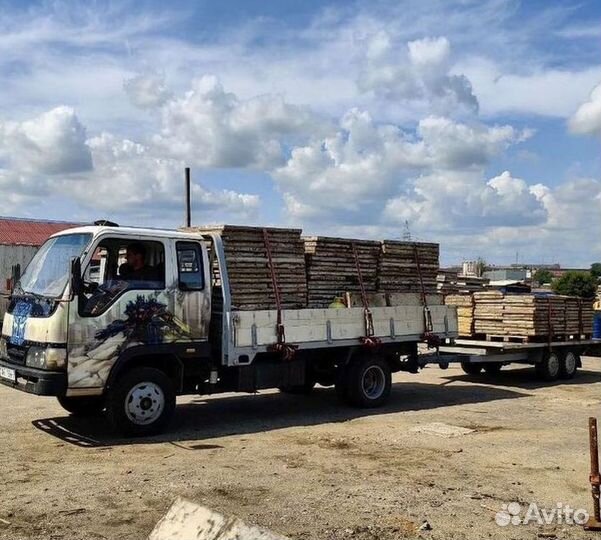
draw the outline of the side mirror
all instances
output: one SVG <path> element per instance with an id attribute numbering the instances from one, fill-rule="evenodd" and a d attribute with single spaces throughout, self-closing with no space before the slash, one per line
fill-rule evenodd
<path id="1" fill-rule="evenodd" d="M 77 257 L 72 259 L 71 264 L 71 283 L 70 281 L 71 289 L 71 293 L 74 297 L 80 295 L 83 291 L 83 282 L 81 274 L 81 261 L 79 257 Z"/>

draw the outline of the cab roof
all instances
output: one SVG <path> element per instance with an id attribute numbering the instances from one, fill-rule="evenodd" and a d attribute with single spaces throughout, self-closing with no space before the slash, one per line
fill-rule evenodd
<path id="1" fill-rule="evenodd" d="M 76 227 L 64 230 L 52 235 L 51 237 L 56 237 L 70 234 L 85 233 L 97 236 L 104 233 L 108 233 L 117 236 L 133 236 L 153 238 L 193 239 L 198 239 L 202 237 L 200 234 L 196 233 L 178 231 L 170 229 L 145 228 L 97 225 L 91 225 Z"/>

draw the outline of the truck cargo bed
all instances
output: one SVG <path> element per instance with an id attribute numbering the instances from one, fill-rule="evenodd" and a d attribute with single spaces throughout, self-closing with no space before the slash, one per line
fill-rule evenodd
<path id="1" fill-rule="evenodd" d="M 316 309 L 282 310 L 282 319 L 285 329 L 287 343 L 301 346 L 319 343 L 334 345 L 341 343 L 348 344 L 348 340 L 357 340 L 366 335 L 363 308 Z M 377 307 L 371 308 L 374 330 L 374 336 L 384 341 L 403 341 L 407 339 L 418 339 L 425 332 L 424 321 L 424 307 L 417 305 L 400 305 L 391 307 Z M 232 313 L 233 343 L 234 347 L 248 347 L 255 349 L 268 346 L 276 342 L 277 310 L 261 310 L 259 311 L 240 311 Z M 433 333 L 443 338 L 457 337 L 457 319 L 455 309 L 442 305 L 429 306 L 433 325 Z"/>

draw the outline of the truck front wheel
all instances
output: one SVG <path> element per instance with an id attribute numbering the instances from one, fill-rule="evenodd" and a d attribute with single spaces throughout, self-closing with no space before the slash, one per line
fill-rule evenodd
<path id="1" fill-rule="evenodd" d="M 175 390 L 172 382 L 165 373 L 155 368 L 139 367 L 131 370 L 118 377 L 114 386 L 109 389 L 107 397 L 107 415 L 114 429 L 127 436 L 146 436 L 158 433 L 165 427 L 171 418 L 175 408 L 176 400 Z"/>
<path id="2" fill-rule="evenodd" d="M 58 396 L 57 399 L 60 405 L 68 412 L 75 416 L 93 416 L 101 413 L 104 407 L 104 398 L 101 396 L 80 396 L 76 397 L 70 396 Z"/>
<path id="3" fill-rule="evenodd" d="M 372 408 L 381 406 L 388 400 L 391 389 L 391 372 L 389 364 L 384 360 L 378 357 L 367 356 L 357 360 L 350 365 L 346 380 L 347 389 L 346 396 L 350 404 L 363 408 Z"/>

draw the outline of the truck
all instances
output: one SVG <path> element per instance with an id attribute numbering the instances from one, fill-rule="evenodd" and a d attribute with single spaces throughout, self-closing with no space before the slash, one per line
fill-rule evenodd
<path id="1" fill-rule="evenodd" d="M 427 300 L 427 294 L 408 294 L 406 304 L 377 307 L 341 307 L 289 309 L 237 310 L 233 305 L 221 235 L 157 229 L 121 227 L 104 223 L 70 229 L 51 236 L 36 254 L 13 289 L 0 337 L 0 383 L 36 395 L 55 396 L 64 409 L 77 416 L 104 413 L 115 430 L 128 436 L 147 436 L 164 430 L 174 412 L 177 395 L 203 395 L 231 392 L 255 393 L 272 387 L 294 394 L 308 393 L 315 384 L 334 387 L 342 402 L 364 408 L 383 406 L 390 396 L 392 372 L 419 370 L 418 343 L 434 347 L 457 336 L 456 308 Z M 133 262 L 143 257 L 144 266 L 132 275 Z"/>

